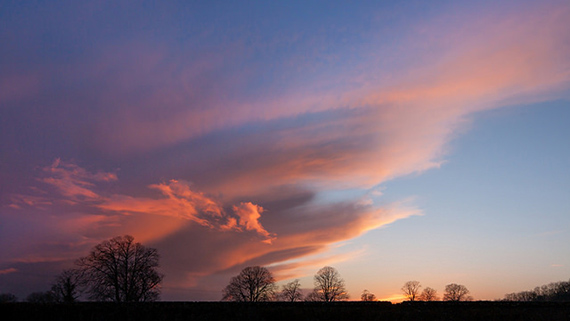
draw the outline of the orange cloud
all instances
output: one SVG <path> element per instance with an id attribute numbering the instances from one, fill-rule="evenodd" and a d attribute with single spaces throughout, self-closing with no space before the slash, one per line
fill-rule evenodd
<path id="1" fill-rule="evenodd" d="M 44 168 L 44 172 L 51 176 L 45 177 L 40 181 L 56 187 L 60 196 L 51 198 L 64 204 L 72 205 L 86 205 L 94 210 L 101 209 L 110 212 L 117 212 L 127 214 L 133 213 L 157 215 L 174 218 L 176 220 L 162 220 L 168 224 L 157 224 L 164 227 L 155 230 L 152 237 L 148 233 L 144 233 L 146 239 L 151 239 L 171 233 L 184 225 L 180 220 L 189 220 L 204 226 L 221 230 L 250 231 L 255 232 L 264 238 L 264 242 L 269 243 L 276 237 L 264 229 L 259 220 L 264 209 L 250 202 L 242 202 L 238 205 L 232 207 L 232 211 L 226 211 L 221 203 L 213 199 L 191 189 L 190 184 L 182 181 L 172 180 L 168 183 L 153 184 L 148 187 L 159 192 L 164 197 L 160 198 L 133 197 L 128 195 L 114 194 L 109 196 L 97 194 L 94 190 L 98 188 L 97 183 L 116 181 L 116 174 L 103 172 L 92 173 L 75 164 L 56 159 L 51 166 Z M 97 226 L 121 231 L 127 219 L 108 214 L 103 215 L 86 213 L 80 216 L 64 219 L 59 223 L 63 227 L 74 230 L 83 230 Z M 11 196 L 11 208 L 19 210 L 24 206 L 40 209 L 46 209 L 55 204 L 44 196 L 36 196 L 15 194 Z M 39 190 L 40 194 L 47 192 Z M 157 235 L 158 230 L 163 232 Z"/>
<path id="2" fill-rule="evenodd" d="M 276 236 L 264 229 L 260 221 L 264 209 L 250 202 L 242 202 L 226 210 L 221 202 L 193 190 L 187 182 L 172 180 L 167 183 L 154 184 L 147 186 L 158 193 L 152 197 L 136 197 L 125 195 L 96 192 L 101 189 L 100 185 L 117 179 L 116 175 L 103 172 L 91 173 L 75 164 L 57 159 L 51 166 L 44 169 L 44 177 L 41 181 L 57 188 L 53 192 L 36 188 L 32 189 L 40 196 L 18 194 L 10 195 L 11 203 L 8 208 L 19 213 L 25 211 L 26 215 L 19 214 L 20 219 L 27 220 L 42 228 L 42 235 L 36 235 L 36 239 L 44 239 L 46 248 L 39 252 L 22 244 L 18 245 L 22 249 L 11 251 L 19 256 L 24 255 L 23 263 L 55 262 L 64 261 L 58 253 L 63 249 L 72 256 L 104 239 L 120 234 L 132 234 L 140 241 L 145 242 L 158 240 L 172 234 L 187 226 L 189 222 L 194 222 L 201 226 L 224 233 L 236 233 L 253 232 L 257 242 L 271 243 Z M 70 248 L 47 241 L 54 238 L 54 232 L 60 238 L 74 239 L 84 244 L 79 248 Z M 32 214 L 34 210 L 44 210 L 44 214 L 38 217 Z M 48 214 L 54 211 L 61 212 L 57 215 Z"/>
<path id="3" fill-rule="evenodd" d="M 273 240 L 270 246 L 241 237 L 234 233 L 216 233 L 212 231 L 199 231 L 189 226 L 164 240 L 156 243 L 161 251 L 166 251 L 165 257 L 170 257 L 170 251 L 177 252 L 178 244 L 201 244 L 187 258 L 200 257 L 198 261 L 194 260 L 182 261 L 180 257 L 177 258 L 178 268 L 169 271 L 172 283 L 168 287 L 180 282 L 197 282 L 194 278 L 198 275 L 208 280 L 207 276 L 225 275 L 237 272 L 245 266 L 256 265 L 270 266 L 278 275 L 280 279 L 284 279 L 306 275 L 325 262 L 334 264 L 363 253 L 352 252 L 339 254 L 330 253 L 339 242 L 350 240 L 370 230 L 419 213 L 418 211 L 395 204 L 386 210 L 372 210 L 368 207 L 357 207 L 347 204 L 336 204 L 325 206 L 309 206 L 303 209 L 299 208 L 290 209 L 296 213 L 282 212 L 273 217 L 271 228 L 279 237 Z M 192 280 L 185 279 L 191 275 Z M 167 261 L 165 265 L 172 266 Z M 202 242 L 205 238 L 209 242 Z"/>
<path id="4" fill-rule="evenodd" d="M 265 242 L 271 244 L 272 237 L 269 232 L 266 231 L 260 223 L 259 220 L 261 213 L 265 210 L 260 206 L 256 205 L 250 202 L 243 202 L 236 206 L 234 204 L 233 209 L 234 213 L 239 217 L 239 222 L 235 223 L 235 221 L 232 222 L 232 225 L 237 226 L 241 226 L 247 230 L 255 231 L 261 235 L 265 236 L 266 238 Z"/>
<path id="5" fill-rule="evenodd" d="M 109 211 L 132 213 L 142 213 L 158 215 L 190 220 L 204 226 L 221 230 L 254 231 L 264 238 L 264 242 L 269 243 L 274 236 L 264 229 L 259 221 L 263 208 L 250 202 L 244 202 L 232 207 L 233 213 L 224 210 L 223 205 L 202 193 L 193 191 L 187 182 L 172 180 L 167 184 L 163 183 L 151 185 L 148 187 L 156 190 L 166 197 L 156 199 L 152 198 L 134 197 L 122 195 L 113 195 L 100 203 L 96 207 Z"/>

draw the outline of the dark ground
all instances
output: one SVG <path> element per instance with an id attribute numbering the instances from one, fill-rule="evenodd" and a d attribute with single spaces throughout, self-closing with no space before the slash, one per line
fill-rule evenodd
<path id="1" fill-rule="evenodd" d="M 354 302 L 320 303 L 309 302 L 293 303 L 278 302 L 264 303 L 202 302 L 166 302 L 123 304 L 87 302 L 72 304 L 52 304 L 10 303 L 0 304 L 0 320 L 50 320 L 57 321 L 72 320 L 80 321 L 119 320 L 123 321 L 138 320 L 241 320 L 254 321 L 259 320 L 286 321 L 307 320 L 380 320 L 384 321 L 399 320 L 495 320 L 499 321 L 522 320 L 570 320 L 570 303 L 556 303 L 552 302 L 532 303 L 506 302 L 463 302 L 459 303 L 443 302 L 408 302 L 400 304 L 392 304 L 388 302 Z"/>

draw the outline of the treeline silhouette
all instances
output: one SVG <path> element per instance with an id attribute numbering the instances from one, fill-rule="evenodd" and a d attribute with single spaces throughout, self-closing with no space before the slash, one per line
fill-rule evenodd
<path id="1" fill-rule="evenodd" d="M 158 273 L 159 257 L 157 250 L 135 242 L 133 236 L 123 235 L 104 241 L 94 247 L 87 256 L 79 258 L 75 263 L 76 267 L 62 271 L 56 278 L 50 290 L 45 292 L 34 292 L 27 296 L 26 302 L 43 304 L 54 303 L 76 303 L 81 297 L 92 301 L 125 303 L 150 302 L 159 300 L 163 275 Z M 291 302 L 331 302 L 346 301 L 350 298 L 343 279 L 335 268 L 328 266 L 321 268 L 313 277 L 314 286 L 312 290 L 303 290 L 298 279 L 285 284 L 279 289 L 272 274 L 267 268 L 259 266 L 245 267 L 238 275 L 231 278 L 229 283 L 222 291 L 222 301 L 247 302 L 268 302 L 272 301 Z M 570 281 L 560 281 L 537 287 L 533 290 L 507 294 L 501 301 L 540 302 L 570 302 Z M 409 301 L 440 301 L 436 289 L 427 287 L 420 293 L 421 284 L 417 281 L 408 281 L 401 288 L 403 296 Z M 467 288 L 463 285 L 453 283 L 446 285 L 442 300 L 456 302 L 473 300 Z M 0 303 L 14 303 L 19 300 L 12 293 L 2 293 L 0 297 Z M 375 294 L 365 289 L 360 296 L 360 301 L 378 301 Z"/>
<path id="2" fill-rule="evenodd" d="M 279 291 L 272 274 L 267 268 L 259 266 L 251 266 L 243 269 L 238 275 L 231 278 L 230 282 L 223 291 L 223 301 L 247 302 L 269 302 L 273 301 L 296 302 L 328 302 L 347 301 L 350 297 L 345 287 L 345 283 L 338 272 L 334 267 L 326 266 L 320 269 L 313 277 L 314 286 L 313 290 L 307 294 L 303 295 L 300 282 L 296 279 L 282 286 L 281 291 Z M 431 287 L 427 287 L 420 293 L 421 285 L 419 281 L 408 281 L 401 288 L 404 297 L 409 301 L 439 301 L 437 291 Z M 443 301 L 457 302 L 473 300 L 468 289 L 463 285 L 453 283 L 446 285 Z M 360 296 L 360 301 L 378 301 L 375 294 L 365 289 Z"/>
<path id="3" fill-rule="evenodd" d="M 535 287 L 533 290 L 523 291 L 514 293 L 506 294 L 504 298 L 505 301 L 534 302 L 570 302 L 570 280 L 568 281 L 564 281 L 549 283 L 550 284 Z"/>

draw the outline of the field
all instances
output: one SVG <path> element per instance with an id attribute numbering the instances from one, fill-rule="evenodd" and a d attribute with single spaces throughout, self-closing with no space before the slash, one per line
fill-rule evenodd
<path id="1" fill-rule="evenodd" d="M 570 303 L 467 302 L 458 303 L 440 302 L 425 303 L 421 302 L 394 304 L 387 302 L 354 302 L 320 303 L 311 302 L 293 303 L 278 302 L 264 303 L 200 302 L 165 302 L 126 304 L 85 302 L 74 304 L 42 304 L 22 303 L 0 304 L 0 315 L 3 320 L 52 320 L 56 321 L 73 320 L 80 321 L 121 320 L 243 320 L 251 321 L 262 320 L 371 320 L 498 320 L 504 321 L 515 320 L 570 320 Z"/>

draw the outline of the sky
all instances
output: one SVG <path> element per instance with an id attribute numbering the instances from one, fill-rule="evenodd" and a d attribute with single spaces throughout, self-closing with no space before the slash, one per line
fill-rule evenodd
<path id="1" fill-rule="evenodd" d="M 366 288 L 380 299 L 399 301 L 403 283 L 414 279 L 442 294 L 447 283 L 464 284 L 476 300 L 490 300 L 570 277 L 570 168 L 570 3 L 566 1 L 272 1 L 57 1 L 5 1 L 0 4 L 0 292 L 15 293 L 21 300 L 31 292 L 48 290 L 56 275 L 103 240 L 126 234 L 161 253 L 162 300 L 219 300 L 229 279 L 246 266 L 259 265 L 269 267 L 280 285 L 298 278 L 305 289 L 313 288 L 312 277 L 324 265 L 336 267 L 354 300 Z"/>

